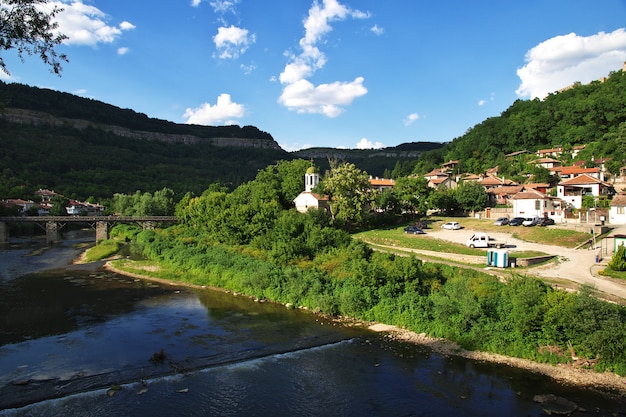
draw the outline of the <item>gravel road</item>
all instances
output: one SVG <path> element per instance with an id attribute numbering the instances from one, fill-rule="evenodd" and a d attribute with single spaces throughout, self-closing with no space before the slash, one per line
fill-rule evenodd
<path id="1" fill-rule="evenodd" d="M 508 233 L 489 232 L 490 236 L 507 242 L 509 250 L 522 251 L 531 250 L 544 252 L 558 256 L 558 261 L 549 263 L 544 266 L 535 267 L 526 271 L 528 275 L 550 278 L 564 279 L 581 284 L 591 285 L 601 292 L 626 299 L 626 282 L 599 275 L 598 271 L 602 269 L 610 259 L 604 259 L 601 264 L 595 262 L 598 250 L 578 249 L 567 249 L 559 246 L 527 242 L 513 238 Z M 478 230 L 465 229 L 455 230 L 436 229 L 428 229 L 428 237 L 441 239 L 464 244 L 469 237 Z M 616 229 L 612 233 L 622 233 Z M 613 243 L 610 241 L 611 248 Z M 597 246 L 600 247 L 600 241 Z"/>

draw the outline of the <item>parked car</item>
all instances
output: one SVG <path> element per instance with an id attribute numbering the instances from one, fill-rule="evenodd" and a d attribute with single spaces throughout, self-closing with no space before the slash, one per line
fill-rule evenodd
<path id="1" fill-rule="evenodd" d="M 541 220 L 541 218 L 537 217 L 533 217 L 531 218 L 526 218 L 522 223 L 522 225 L 528 227 L 537 225 Z"/>
<path id="2" fill-rule="evenodd" d="M 416 226 L 409 226 L 404 228 L 404 232 L 408 234 L 425 234 L 425 232 L 420 228 Z"/>
<path id="3" fill-rule="evenodd" d="M 547 217 L 543 218 L 541 220 L 538 224 L 539 226 L 543 226 L 554 225 L 555 223 L 554 219 Z"/>
<path id="4" fill-rule="evenodd" d="M 498 218 L 494 223 L 494 225 L 499 226 L 507 225 L 509 222 L 509 218 L 507 217 L 500 217 L 502 218 Z"/>
<path id="5" fill-rule="evenodd" d="M 515 217 L 509 221 L 509 225 L 512 226 L 520 226 L 525 219 L 526 218 L 520 217 Z"/>
<path id="6" fill-rule="evenodd" d="M 461 225 L 457 222 L 447 222 L 441 225 L 443 226 L 440 226 L 444 229 L 453 230 L 457 230 L 461 229 Z"/>

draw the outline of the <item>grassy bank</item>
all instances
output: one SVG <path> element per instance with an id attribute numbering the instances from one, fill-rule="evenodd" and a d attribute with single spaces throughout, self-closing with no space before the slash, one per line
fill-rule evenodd
<path id="1" fill-rule="evenodd" d="M 149 260 L 140 262 L 118 261 L 115 266 L 125 271 L 183 283 L 217 288 L 324 313 L 389 324 L 434 337 L 450 340 L 469 350 L 490 352 L 547 363 L 571 363 L 575 360 L 569 353 L 570 344 L 589 367 L 602 371 L 606 370 L 626 374 L 626 308 L 597 300 L 590 287 L 574 294 L 556 290 L 537 280 L 514 274 L 504 282 L 495 277 L 473 269 L 418 260 L 414 257 L 375 252 L 356 239 L 346 247 L 332 248 L 310 260 L 300 260 L 281 265 L 267 258 L 265 251 L 244 246 L 230 246 L 216 243 L 194 234 L 193 230 L 174 229 L 166 231 L 144 231 L 137 236 L 133 245 Z"/>

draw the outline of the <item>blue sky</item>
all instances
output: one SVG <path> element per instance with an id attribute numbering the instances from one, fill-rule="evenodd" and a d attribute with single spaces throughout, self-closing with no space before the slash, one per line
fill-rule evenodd
<path id="1" fill-rule="evenodd" d="M 60 78 L 53 74 L 35 55 L 22 62 L 11 51 L 2 53 L 11 74 L 0 74 L 1 79 L 80 95 L 178 123 L 253 125 L 271 134 L 286 151 L 312 147 L 370 148 L 389 147 L 412 141 L 449 142 L 486 118 L 499 115 L 517 99 L 540 98 L 574 82 L 586 83 L 620 69 L 626 58 L 626 0 L 529 0 L 523 1 L 467 0 L 183 0 L 163 2 L 136 0 L 54 1 L 65 10 L 58 16 L 59 30 L 70 37 L 58 50 L 69 55 Z"/>

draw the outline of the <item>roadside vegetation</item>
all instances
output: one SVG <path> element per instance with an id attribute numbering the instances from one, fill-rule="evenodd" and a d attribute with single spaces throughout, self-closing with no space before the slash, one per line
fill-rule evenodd
<path id="1" fill-rule="evenodd" d="M 361 196 L 357 196 L 350 210 L 335 207 L 329 214 L 319 209 L 303 214 L 288 208 L 301 187 L 301 179 L 310 165 L 308 161 L 283 162 L 259 172 L 256 179 L 229 192 L 219 187 L 211 187 L 199 197 L 185 196 L 175 208 L 180 224 L 163 230 L 144 230 L 132 236 L 130 245 L 135 255 L 145 257 L 142 261 L 118 260 L 114 266 L 129 271 L 196 285 L 215 287 L 249 296 L 324 313 L 395 325 L 432 336 L 446 338 L 467 349 L 485 351 L 550 363 L 572 363 L 602 371 L 607 370 L 626 376 L 626 307 L 598 300 L 590 287 L 575 293 L 557 290 L 538 280 L 514 273 L 506 280 L 469 268 L 433 262 L 424 262 L 412 255 L 402 256 L 375 251 L 363 241 L 353 238 L 350 231 L 375 223 L 359 207 Z M 381 234 L 380 239 L 400 239 L 404 242 L 421 242 L 423 236 L 406 236 L 396 225 L 388 228 L 364 233 Z M 449 250 L 453 245 L 430 242 L 429 250 Z M 350 168 L 341 172 L 361 175 Z M 546 228 L 542 233 L 554 233 L 552 228 Z M 399 219 L 389 216 L 388 223 Z M 415 220 L 403 219 L 403 225 Z M 460 244 L 457 250 L 468 250 Z M 335 186 L 342 178 L 335 177 Z M 465 227 L 473 227 L 464 220 Z"/>

